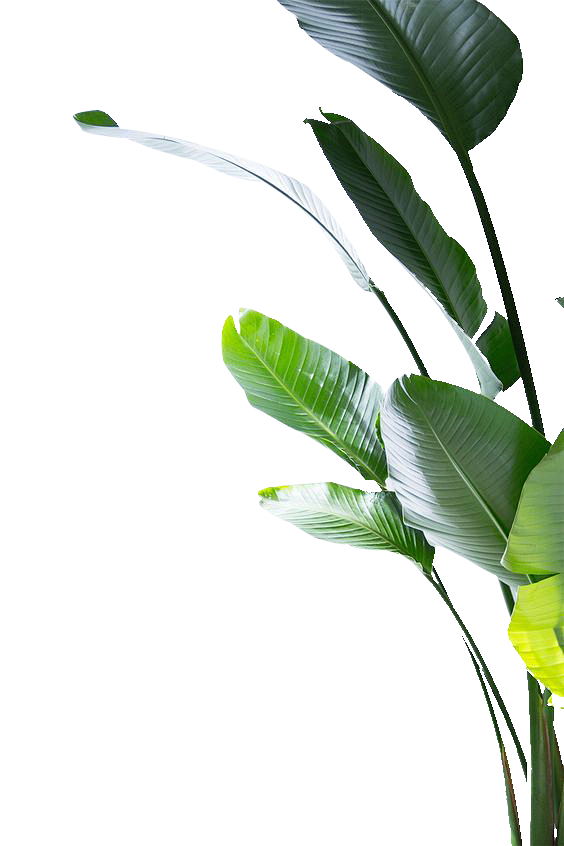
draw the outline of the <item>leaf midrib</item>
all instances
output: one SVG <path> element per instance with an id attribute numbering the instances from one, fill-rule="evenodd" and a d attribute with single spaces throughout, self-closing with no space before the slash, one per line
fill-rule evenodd
<path id="1" fill-rule="evenodd" d="M 412 552 L 401 547 L 384 534 L 377 531 L 371 526 L 361 522 L 358 518 L 354 518 L 337 511 L 333 511 L 328 508 L 325 511 L 323 508 L 315 507 L 308 509 L 306 505 L 299 506 L 300 509 L 309 514 L 316 514 L 329 516 L 339 518 L 354 526 L 358 527 L 364 531 L 368 531 L 378 539 L 380 539 L 387 543 L 391 548 L 400 554 L 413 558 Z M 286 501 L 277 499 L 272 501 L 284 506 L 288 511 L 298 507 L 292 505 Z"/>
<path id="2" fill-rule="evenodd" d="M 461 329 L 465 331 L 459 318 L 457 310 L 445 285 L 435 266 L 434 262 L 403 213 L 381 182 L 374 174 L 370 168 L 363 160 L 353 144 L 343 132 L 339 130 L 341 136 L 345 138 L 355 157 L 375 182 L 394 208 L 398 216 L 420 250 L 428 265 L 429 269 L 440 286 L 451 311 L 451 317 L 457 322 Z M 412 189 L 418 200 L 424 206 L 428 215 L 432 216 L 435 226 L 442 228 L 431 209 L 418 193 L 412 180 L 401 164 L 394 159 L 394 161 L 404 172 L 411 184 Z M 423 281 L 418 278 L 414 271 L 410 270 L 420 283 L 427 287 Z M 443 229 L 446 239 L 453 240 Z M 351 120 L 345 122 L 354 126 Z"/>
<path id="3" fill-rule="evenodd" d="M 410 49 L 401 32 L 396 27 L 396 23 L 391 16 L 386 13 L 371 0 L 366 0 L 367 4 L 382 22 L 407 59 L 429 99 L 432 106 L 445 129 L 445 135 L 454 150 L 458 154 L 462 151 L 467 152 L 466 147 L 460 140 L 457 133 L 451 126 L 450 121 L 443 110 L 439 97 L 435 92 L 418 60 Z"/>
<path id="4" fill-rule="evenodd" d="M 239 162 L 227 157 L 221 155 L 216 152 L 197 144 L 194 146 L 200 146 L 217 159 L 237 168 L 250 175 L 255 179 L 267 185 L 279 193 L 307 214 L 312 219 L 317 223 L 326 234 L 348 257 L 351 262 L 357 270 L 360 276 L 368 282 L 367 272 L 361 268 L 358 263 L 335 233 L 329 228 L 312 212 L 301 203 L 265 177 L 260 175 L 255 171 L 244 166 Z M 306 185 L 293 177 L 285 175 L 289 179 L 303 187 L 313 197 L 317 196 Z M 157 139 L 180 144 L 185 143 L 166 136 Z M 128 139 L 140 144 L 145 142 L 134 139 Z M 152 136 L 147 136 L 148 140 L 151 140 Z M 265 164 L 261 166 L 266 168 Z"/>
<path id="5" fill-rule="evenodd" d="M 500 522 L 493 510 L 460 466 L 450 454 L 423 408 L 416 403 L 406 390 L 407 396 L 419 411 L 421 415 L 424 419 L 430 431 L 434 437 L 450 463 L 483 510 L 489 517 L 505 544 L 507 544 L 509 533 Z"/>
<path id="6" fill-rule="evenodd" d="M 241 332 L 237 334 L 241 341 L 256 358 L 279 385 L 294 401 L 317 425 L 327 433 L 330 437 L 342 450 L 346 455 L 350 455 L 352 459 L 363 467 L 371 475 L 368 477 L 376 481 L 384 489 L 384 482 L 376 477 L 375 470 L 371 467 L 361 458 L 351 450 L 349 446 L 341 439 L 318 417 L 314 414 L 286 384 L 282 381 L 278 375 L 266 361 L 261 357 L 256 349 L 247 340 Z"/>

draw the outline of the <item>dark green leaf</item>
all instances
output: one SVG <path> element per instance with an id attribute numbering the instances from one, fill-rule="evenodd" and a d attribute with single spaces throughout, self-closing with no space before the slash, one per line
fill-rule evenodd
<path id="1" fill-rule="evenodd" d="M 525 584 L 526 577 L 509 573 L 500 563 L 503 555 L 523 484 L 532 469 L 548 451 L 549 445 L 542 436 L 514 415 L 485 397 L 451 385 L 412 375 L 395 382 L 388 393 L 381 414 L 381 426 L 388 460 L 390 489 L 395 491 L 402 505 L 405 523 L 424 531 L 430 544 L 443 546 L 486 569 L 508 584 Z"/>
<path id="2" fill-rule="evenodd" d="M 560 297 L 562 298 L 557 298 L 556 300 L 563 308 L 564 306 L 564 297 Z"/>
<path id="3" fill-rule="evenodd" d="M 555 821 L 552 799 L 552 785 L 549 747 L 547 743 L 546 718 L 543 705 L 543 698 L 538 683 L 528 674 L 531 759 L 530 787 L 531 795 L 531 809 L 530 838 L 531 846 L 553 846 Z"/>
<path id="4" fill-rule="evenodd" d="M 447 235 L 430 208 L 417 193 L 409 174 L 398 161 L 350 120 L 335 114 L 324 114 L 329 123 L 316 120 L 308 120 L 324 153 L 340 182 L 372 233 L 388 251 L 404 265 L 426 289 L 430 291 L 447 312 L 470 337 L 474 336 L 484 319 L 487 309 L 473 262 L 459 243 Z"/>
<path id="5" fill-rule="evenodd" d="M 476 342 L 477 346 L 489 362 L 492 369 L 503 385 L 503 389 L 506 390 L 516 383 L 520 377 L 519 365 L 516 356 L 509 326 L 507 319 L 498 313 L 496 313 L 492 322 Z"/>
<path id="6" fill-rule="evenodd" d="M 434 550 L 427 543 L 422 533 L 406 527 L 402 520 L 399 504 L 395 496 L 389 492 L 369 493 L 332 483 L 316 484 L 269 488 L 260 492 L 261 506 L 274 515 L 291 523 L 314 537 L 327 541 L 373 550 L 385 550 L 405 555 L 429 574 L 432 570 Z"/>
<path id="7" fill-rule="evenodd" d="M 282 5 L 296 16 L 302 28 L 315 40 L 334 54 L 352 63 L 416 106 L 443 134 L 456 150 L 470 150 L 491 134 L 503 119 L 516 94 L 522 75 L 522 58 L 518 40 L 505 24 L 477 0 L 278 0 Z"/>
<path id="8" fill-rule="evenodd" d="M 254 311 L 246 310 L 240 314 L 240 330 L 239 334 L 231 317 L 226 321 L 223 332 L 223 354 L 226 365 L 244 390 L 251 405 L 293 428 L 314 438 L 339 455 L 358 470 L 364 478 L 375 480 L 384 487 L 387 473 L 385 455 L 376 431 L 376 422 L 382 398 L 381 388 L 364 372 L 355 365 L 323 346 L 305 338 L 274 320 Z"/>
<path id="9" fill-rule="evenodd" d="M 81 125 L 92 126 L 118 127 L 118 124 L 105 112 L 98 110 L 94 110 L 90 111 L 80 112 L 74 115 L 74 119 Z"/>

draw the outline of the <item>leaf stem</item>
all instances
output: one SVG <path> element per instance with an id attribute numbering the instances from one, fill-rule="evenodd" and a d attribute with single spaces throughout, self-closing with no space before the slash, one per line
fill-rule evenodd
<path id="1" fill-rule="evenodd" d="M 531 846 L 553 846 L 554 840 L 554 821 L 552 766 L 549 738 L 549 731 L 545 706 L 538 682 L 528 672 L 527 677 L 528 682 L 531 743 Z"/>
<path id="2" fill-rule="evenodd" d="M 369 283 L 371 291 L 375 294 L 393 322 L 407 346 L 422 376 L 429 377 L 429 374 L 419 354 L 399 317 L 389 302 L 384 292 L 377 288 L 370 279 Z"/>
<path id="3" fill-rule="evenodd" d="M 517 359 L 525 390 L 533 427 L 543 435 L 544 429 L 537 395 L 522 329 L 514 297 L 509 280 L 507 271 L 492 219 L 482 190 L 474 171 L 470 157 L 465 150 L 455 150 L 474 198 L 491 254 L 504 303 Z"/>
<path id="4" fill-rule="evenodd" d="M 497 748 L 503 786 L 503 793 L 505 801 L 505 811 L 509 828 L 509 840 L 510 846 L 523 846 L 523 836 L 521 832 L 521 824 L 511 769 L 507 752 L 497 717 L 485 679 L 468 641 L 459 626 L 459 633 L 467 655 L 477 680 L 485 703 Z M 434 585 L 436 584 L 441 590 L 440 595 L 444 602 L 444 595 L 448 596 L 448 592 L 437 570 L 433 569 L 433 576 L 427 576 L 428 580 Z"/>
<path id="5" fill-rule="evenodd" d="M 453 615 L 475 655 L 497 703 L 503 715 L 508 728 L 515 745 L 517 752 L 525 777 L 527 777 L 527 760 L 513 724 L 504 702 L 486 663 L 472 636 L 453 605 L 444 587 L 436 581 L 429 574 L 424 574 L 427 579 L 443 600 Z"/>

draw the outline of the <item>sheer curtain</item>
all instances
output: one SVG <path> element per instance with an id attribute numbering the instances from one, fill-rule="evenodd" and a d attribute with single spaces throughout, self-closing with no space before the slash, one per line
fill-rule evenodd
<path id="1" fill-rule="evenodd" d="M 403 842 L 388 694 L 395 666 L 398 629 L 412 579 L 408 565 L 319 544 L 268 518 L 256 508 L 254 491 L 263 485 L 331 478 L 356 483 L 356 476 L 327 452 L 251 411 L 219 360 L 221 320 L 241 306 L 254 306 L 337 348 L 370 369 L 385 384 L 403 363 L 397 345 L 374 300 L 356 290 L 321 232 L 275 196 L 125 144 L 84 138 L 76 134 L 76 154 L 74 383 L 75 413 L 73 535 L 76 645 L 73 808 L 75 841 L 80 846 L 267 844 L 271 846 L 400 846 Z M 355 114 L 386 145 L 388 134 L 388 95 L 315 48 L 271 0 L 220 3 L 185 0 L 76 0 L 74 8 L 75 109 L 106 108 L 123 125 L 161 131 L 249 154 L 313 184 L 337 207 L 376 279 L 386 278 L 386 288 L 401 309 L 402 285 L 393 290 L 393 268 L 356 223 L 301 118 L 323 106 Z"/>

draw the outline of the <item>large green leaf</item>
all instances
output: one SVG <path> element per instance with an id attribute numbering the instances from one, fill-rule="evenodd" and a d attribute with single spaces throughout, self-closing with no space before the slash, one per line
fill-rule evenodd
<path id="1" fill-rule="evenodd" d="M 416 106 L 438 128 L 457 151 L 470 150 L 491 134 L 503 119 L 516 94 L 522 75 L 522 57 L 517 37 L 490 10 L 475 0 L 278 0 L 282 5 L 296 16 L 302 28 L 315 40 L 332 53 L 352 63 Z"/>
<path id="2" fill-rule="evenodd" d="M 261 506 L 270 513 L 291 523 L 314 537 L 327 541 L 373 550 L 385 550 L 401 554 L 409 558 L 427 572 L 431 573 L 434 552 L 421 533 L 404 525 L 396 497 L 388 492 L 370 493 L 332 483 L 315 484 L 270 488 L 260 491 Z"/>
<path id="3" fill-rule="evenodd" d="M 564 696 L 564 574 L 559 574 L 532 584 L 520 587 L 517 600 L 508 631 L 511 642 L 525 663 L 532 675 L 559 696 Z"/>
<path id="4" fill-rule="evenodd" d="M 325 347 L 305 338 L 274 320 L 254 311 L 246 310 L 240 314 L 240 329 L 238 333 L 232 317 L 226 321 L 223 332 L 223 354 L 226 365 L 244 390 L 251 405 L 293 428 L 314 438 L 339 455 L 358 470 L 365 478 L 375 480 L 383 487 L 387 476 L 385 454 L 378 438 L 376 423 L 382 399 L 382 390 L 363 370 Z"/>
<path id="5" fill-rule="evenodd" d="M 389 470 L 389 488 L 395 491 L 402 505 L 405 523 L 424 531 L 429 542 L 447 548 L 486 569 L 508 584 L 524 584 L 527 578 L 506 571 L 501 562 L 523 484 L 532 469 L 548 451 L 549 445 L 542 436 L 518 418 L 487 398 L 458 387 L 413 375 L 395 382 L 388 393 L 381 414 L 381 424 Z"/>
<path id="6" fill-rule="evenodd" d="M 337 250 L 355 281 L 366 291 L 370 291 L 370 279 L 353 246 L 327 208 L 310 188 L 292 177 L 261 164 L 192 142 L 153 133 L 123 129 L 106 113 L 95 110 L 74 115 L 78 124 L 85 132 L 117 138 L 124 138 L 155 150 L 190 159 L 226 175 L 242 179 L 262 182 L 274 189 L 304 211 L 318 224 Z"/>
<path id="7" fill-rule="evenodd" d="M 508 320 L 497 312 L 492 322 L 477 340 L 476 345 L 487 359 L 493 371 L 502 383 L 504 391 L 516 383 L 521 376 L 509 325 Z"/>
<path id="8" fill-rule="evenodd" d="M 346 192 L 357 208 L 371 232 L 415 277 L 419 283 L 429 290 L 446 311 L 469 336 L 473 337 L 482 323 L 487 309 L 473 263 L 461 245 L 447 234 L 436 219 L 432 211 L 415 190 L 411 177 L 402 165 L 381 146 L 347 118 L 337 115 L 323 113 L 329 122 L 308 120 L 326 157 Z"/>
<path id="9" fill-rule="evenodd" d="M 564 572 L 564 430 L 546 456 L 532 471 L 524 485 L 503 561 L 504 566 L 513 572 L 529 574 L 545 575 Z"/>

